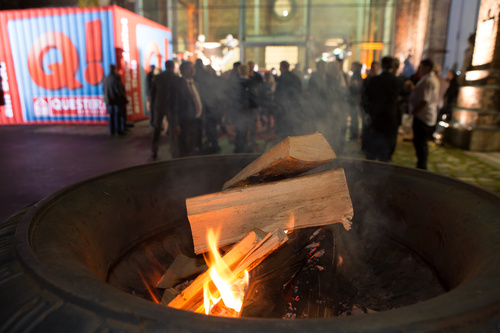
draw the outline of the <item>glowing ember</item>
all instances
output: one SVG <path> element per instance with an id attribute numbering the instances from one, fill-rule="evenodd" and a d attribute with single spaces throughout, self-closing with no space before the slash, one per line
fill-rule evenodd
<path id="1" fill-rule="evenodd" d="M 218 239 L 218 234 L 216 234 L 210 229 L 207 234 L 207 239 L 210 249 L 210 260 L 206 260 L 209 267 L 209 274 L 212 282 L 204 284 L 204 306 L 205 314 L 235 317 L 239 317 L 243 303 L 243 301 L 249 282 L 248 272 L 245 270 L 242 277 L 235 274 L 226 264 L 219 254 L 217 245 Z M 213 283 L 214 288 L 210 288 Z"/>

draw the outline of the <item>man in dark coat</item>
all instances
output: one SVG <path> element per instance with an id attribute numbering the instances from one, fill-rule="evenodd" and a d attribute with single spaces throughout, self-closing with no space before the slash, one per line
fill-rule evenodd
<path id="1" fill-rule="evenodd" d="M 366 148 L 366 157 L 370 160 L 379 160 L 383 162 L 389 162 L 392 157 L 393 150 L 396 144 L 399 123 L 398 102 L 398 98 L 402 89 L 401 81 L 395 76 L 393 63 L 395 59 L 388 56 L 383 58 L 381 62 L 382 68 L 382 73 L 370 79 L 367 84 L 365 93 L 367 100 L 366 106 L 370 124 L 369 136 Z"/>
<path id="2" fill-rule="evenodd" d="M 124 86 L 114 64 L 110 66 L 110 73 L 103 81 L 103 97 L 104 101 L 107 106 L 107 111 L 109 114 L 109 127 L 111 135 L 117 134 L 122 135 L 125 133 L 125 119 L 124 114 L 125 110 L 125 106 L 128 102 Z"/>
<path id="3" fill-rule="evenodd" d="M 171 118 L 174 118 L 171 114 L 176 107 L 176 102 L 177 96 L 176 89 L 181 79 L 174 73 L 175 63 L 170 60 L 165 62 L 165 71 L 155 76 L 151 91 L 151 96 L 153 107 L 152 112 L 154 121 L 153 125 L 154 129 L 152 151 L 153 158 L 156 159 L 157 157 L 159 146 L 159 142 L 161 134 L 164 116 L 166 117 L 170 128 L 171 124 Z M 168 135 L 173 135 L 173 131 L 171 128 Z"/>

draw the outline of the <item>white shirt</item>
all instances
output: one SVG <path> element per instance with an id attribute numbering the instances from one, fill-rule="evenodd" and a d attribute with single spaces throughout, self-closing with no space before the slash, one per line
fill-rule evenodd
<path id="1" fill-rule="evenodd" d="M 418 82 L 416 86 L 411 93 L 409 101 L 410 107 L 410 112 L 413 113 L 413 112 L 421 101 L 428 102 L 425 108 L 417 112 L 414 116 L 422 121 L 428 126 L 432 126 L 436 125 L 437 119 L 439 99 L 439 89 L 440 83 L 434 72 L 430 72 L 430 73 L 422 77 Z"/>
<path id="2" fill-rule="evenodd" d="M 196 110 L 196 118 L 200 118 L 202 114 L 202 103 L 200 97 L 193 79 L 186 79 L 187 84 L 194 101 Z"/>

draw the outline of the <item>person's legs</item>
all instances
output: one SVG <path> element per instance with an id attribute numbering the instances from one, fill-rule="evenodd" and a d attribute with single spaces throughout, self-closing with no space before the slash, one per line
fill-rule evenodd
<path id="1" fill-rule="evenodd" d="M 120 132 L 119 128 L 119 107 L 116 105 L 108 105 L 107 108 L 109 116 L 109 126 L 110 134 L 112 135 Z"/>
<path id="2" fill-rule="evenodd" d="M 257 109 L 251 109 L 246 120 L 247 121 L 247 125 L 249 129 L 249 136 L 248 140 L 252 146 L 255 142 L 256 138 L 257 126 L 258 116 L 259 110 Z"/>
<path id="3" fill-rule="evenodd" d="M 216 152 L 220 150 L 220 147 L 218 142 L 217 123 L 217 119 L 212 117 L 207 117 L 206 122 L 205 128 L 206 134 L 207 139 L 211 146 L 212 152 Z"/>
<path id="4" fill-rule="evenodd" d="M 201 117 L 196 119 L 196 136 L 195 141 L 196 147 L 199 153 L 201 154 L 203 150 L 203 135 L 204 119 Z"/>
<path id="5" fill-rule="evenodd" d="M 153 158 L 157 159 L 156 158 L 159 150 L 159 144 L 163 130 L 163 127 L 162 129 L 164 118 L 167 117 L 163 114 L 159 114 L 154 118 L 153 129 L 154 127 L 152 146 L 152 152 Z"/>
<path id="6" fill-rule="evenodd" d="M 365 147 L 366 157 L 369 160 L 378 160 L 382 162 L 390 162 L 391 156 L 390 142 L 389 138 L 385 133 L 379 132 L 371 128 L 367 134 L 367 142 Z"/>
<path id="7" fill-rule="evenodd" d="M 161 135 L 161 127 L 159 127 L 155 126 L 154 129 L 152 147 L 152 152 L 153 158 L 157 158 L 159 147 L 159 143 Z"/>
<path id="8" fill-rule="evenodd" d="M 395 129 L 388 137 L 390 148 L 389 152 L 389 156 L 388 157 L 390 162 L 392 160 L 392 156 L 394 153 L 396 148 L 397 142 L 398 133 L 398 129 Z"/>
<path id="9" fill-rule="evenodd" d="M 427 170 L 428 150 L 428 140 L 432 135 L 432 131 L 433 127 L 427 125 L 420 120 L 414 116 L 413 123 L 413 134 L 414 136 L 413 141 L 416 153 L 417 159 L 417 168 Z"/>
<path id="10" fill-rule="evenodd" d="M 234 123 L 235 127 L 236 136 L 235 137 L 235 146 L 234 153 L 244 153 L 246 149 L 247 133 L 247 132 L 244 120 L 240 118 L 236 119 Z"/>
<path id="11" fill-rule="evenodd" d="M 155 122 L 154 119 L 154 106 L 150 98 L 148 98 L 149 104 L 149 122 L 151 127 L 154 127 Z"/>
<path id="12" fill-rule="evenodd" d="M 375 136 L 374 132 L 371 128 L 365 127 L 363 130 L 363 138 L 365 142 L 364 144 L 363 151 L 365 155 L 368 160 L 375 160 L 377 159 L 376 150 L 377 149 L 374 136 Z"/>
<path id="13" fill-rule="evenodd" d="M 124 134 L 126 130 L 126 105 L 124 104 L 119 106 L 119 127 L 118 132 L 122 134 Z"/>
<path id="14" fill-rule="evenodd" d="M 390 137 L 385 133 L 383 135 L 381 132 L 380 137 L 380 147 L 378 153 L 378 157 L 379 161 L 384 162 L 389 162 L 391 161 L 392 149 Z"/>
<path id="15" fill-rule="evenodd" d="M 168 137 L 169 147 L 170 145 L 170 151 L 172 158 L 176 158 L 180 157 L 180 151 L 179 144 L 180 146 L 179 139 L 179 135 L 175 134 L 173 129 L 169 129 L 167 133 Z"/>
<path id="16" fill-rule="evenodd" d="M 366 147 L 368 143 L 369 137 L 369 127 L 370 129 L 369 123 L 369 119 L 363 109 L 359 109 L 362 115 L 362 121 L 361 140 L 361 150 L 364 151 L 366 150 Z"/>
<path id="17" fill-rule="evenodd" d="M 351 119 L 350 128 L 351 133 L 350 134 L 350 139 L 354 141 L 357 141 L 359 136 L 359 106 L 355 104 L 351 104 L 350 107 L 350 115 Z"/>
<path id="18" fill-rule="evenodd" d="M 107 112 L 109 116 L 108 124 L 109 126 L 109 131 L 111 135 L 113 135 L 115 131 L 114 127 L 113 116 L 113 107 L 111 105 L 107 105 Z"/>

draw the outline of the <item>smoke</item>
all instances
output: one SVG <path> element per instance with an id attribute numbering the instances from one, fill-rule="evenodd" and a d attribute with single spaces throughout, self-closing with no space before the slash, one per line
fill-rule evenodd
<path id="1" fill-rule="evenodd" d="M 299 72 L 283 72 L 276 78 L 276 82 L 264 82 L 255 84 L 255 96 L 249 97 L 255 99 L 256 105 L 250 116 L 256 119 L 259 112 L 264 115 L 264 120 L 270 113 L 274 118 L 274 132 L 277 143 L 288 136 L 306 135 L 316 132 L 323 134 L 338 155 L 343 152 L 348 130 L 348 119 L 350 115 L 353 122 L 351 134 L 357 136 L 358 118 L 361 114 L 359 91 L 353 93 L 350 89 L 347 76 L 341 70 L 338 62 L 331 62 L 314 72 L 307 78 Z M 212 71 L 198 67 L 196 77 L 200 93 L 207 112 L 205 116 L 217 118 L 223 130 L 227 124 L 236 124 L 250 112 L 248 97 L 241 94 L 241 80 L 236 70 L 229 71 L 219 77 Z"/>

